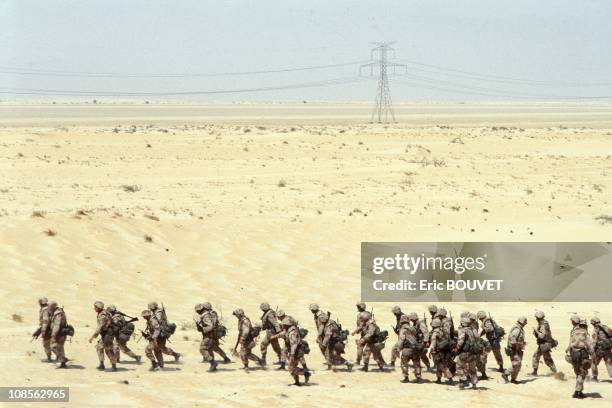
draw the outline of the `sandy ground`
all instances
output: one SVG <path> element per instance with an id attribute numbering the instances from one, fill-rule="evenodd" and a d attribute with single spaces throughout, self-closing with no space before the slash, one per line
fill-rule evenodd
<path id="1" fill-rule="evenodd" d="M 529 316 L 528 333 L 534 325 L 533 311 L 544 310 L 561 345 L 553 354 L 567 381 L 551 378 L 544 366 L 538 379 L 528 376 L 535 342 L 530 337 L 519 385 L 504 384 L 495 371 L 477 392 L 432 384 L 400 384 L 400 373 L 326 372 L 318 349 L 307 356 L 314 373 L 311 387 L 291 387 L 289 374 L 272 370 L 243 373 L 237 361 L 214 374 L 207 373 L 198 351 L 199 335 L 190 323 L 194 304 L 207 300 L 222 312 L 230 330 L 225 350 L 235 341 L 236 325 L 230 311 L 239 306 L 256 322 L 262 300 L 283 309 L 314 331 L 308 304 L 316 301 L 349 329 L 355 324 L 354 304 L 360 297 L 359 264 L 360 241 L 609 241 L 612 231 L 612 176 L 612 106 L 506 107 L 502 106 L 422 107 L 417 120 L 388 126 L 352 123 L 331 126 L 326 118 L 309 117 L 307 111 L 282 110 L 245 119 L 239 109 L 234 119 L 188 118 L 167 113 L 129 123 L 134 114 L 117 107 L 97 113 L 94 107 L 62 107 L 62 117 L 40 118 L 40 111 L 59 107 L 0 107 L 0 263 L 2 310 L 0 317 L 0 384 L 8 386 L 70 386 L 72 406 L 392 406 L 546 406 L 573 407 L 574 374 L 562 355 L 570 327 L 568 317 L 576 312 L 612 323 L 610 303 L 564 303 L 446 304 L 457 317 L 461 311 L 487 309 L 507 330 L 521 313 Z M 170 319 L 183 326 L 172 339 L 172 347 L 184 354 L 184 360 L 162 372 L 148 373 L 148 365 L 121 364 L 121 371 L 98 373 L 95 349 L 87 341 L 96 319 L 91 304 L 98 298 L 129 314 L 139 313 L 151 299 L 165 302 Z M 41 362 L 44 353 L 39 342 L 27 343 L 37 324 L 37 298 L 42 295 L 59 300 L 78 333 L 66 347 L 72 368 L 65 371 Z M 600 366 L 602 382 L 585 384 L 592 398 L 577 405 L 610 406 L 612 383 Z M 373 304 L 377 320 L 385 329 L 394 321 L 389 304 Z M 362 108 L 334 107 L 326 115 L 358 118 Z M 423 314 L 426 304 L 404 303 L 402 309 Z M 145 343 L 132 341 L 132 348 L 141 352 Z M 354 359 L 355 347 L 351 341 L 347 354 Z M 410 110 L 404 107 L 399 116 L 410 117 Z M 391 343 L 383 352 L 388 359 Z"/>

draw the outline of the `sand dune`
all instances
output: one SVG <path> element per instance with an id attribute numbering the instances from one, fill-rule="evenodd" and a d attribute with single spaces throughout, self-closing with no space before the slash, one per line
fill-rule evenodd
<path id="1" fill-rule="evenodd" d="M 243 373 L 236 361 L 214 374 L 207 373 L 198 351 L 199 335 L 190 323 L 194 304 L 207 300 L 222 311 L 231 333 L 224 348 L 235 342 L 236 326 L 230 311 L 241 306 L 254 321 L 259 317 L 258 303 L 268 300 L 313 330 L 308 304 L 316 302 L 351 329 L 355 321 L 354 304 L 359 298 L 360 241 L 608 241 L 612 230 L 610 195 L 612 188 L 612 123 L 575 119 L 575 126 L 551 125 L 545 114 L 509 125 L 485 109 L 472 108 L 478 119 L 460 118 L 461 125 L 435 125 L 435 114 L 423 125 L 319 124 L 290 117 L 258 120 L 235 116 L 235 125 L 185 120 L 181 117 L 133 125 L 121 115 L 95 126 L 40 123 L 36 113 L 16 121 L 0 116 L 0 164 L 0 245 L 3 310 L 0 320 L 2 385 L 70 385 L 72 402 L 79 406 L 254 406 L 287 404 L 293 406 L 406 406 L 442 406 L 450 402 L 486 406 L 573 406 L 573 373 L 558 347 L 553 355 L 568 381 L 545 376 L 529 377 L 534 343 L 530 338 L 520 385 L 504 384 L 495 371 L 477 392 L 432 384 L 399 384 L 400 370 L 388 373 L 326 372 L 317 349 L 307 357 L 314 372 L 312 387 L 289 387 L 290 375 L 272 370 Z M 98 373 L 96 351 L 87 341 L 96 319 L 91 306 L 96 299 L 115 304 L 127 314 L 138 314 L 150 300 L 164 301 L 170 318 L 183 327 L 172 339 L 172 347 L 185 354 L 182 364 L 169 364 L 167 371 L 150 373 L 147 365 L 122 364 L 119 373 Z M 446 304 L 458 316 L 461 311 L 487 309 L 508 329 L 519 314 L 528 315 L 530 332 L 536 308 L 545 311 L 562 346 L 567 344 L 570 314 L 597 315 L 612 325 L 612 311 L 608 303 L 480 304 Z M 66 347 L 73 369 L 60 372 L 40 360 L 44 356 L 39 342 L 27 343 L 37 324 L 37 298 L 42 295 L 59 300 L 78 333 Z M 588 401 L 589 406 L 607 406 L 612 390 L 610 381 L 602 371 L 602 382 L 586 384 L 586 392 L 602 396 Z M 393 321 L 389 303 L 374 304 L 377 321 L 387 328 Z M 422 313 L 427 305 L 404 303 L 402 309 Z M 140 352 L 146 344 L 132 342 L 131 346 Z M 351 341 L 347 354 L 353 359 L 355 348 Z M 67 115 L 79 123 L 78 112 Z"/>

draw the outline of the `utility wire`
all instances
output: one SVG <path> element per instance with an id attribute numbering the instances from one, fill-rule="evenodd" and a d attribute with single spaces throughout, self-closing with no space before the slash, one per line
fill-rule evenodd
<path id="1" fill-rule="evenodd" d="M 287 68 L 234 72 L 198 73 L 178 73 L 174 74 L 168 73 L 127 73 L 68 71 L 56 70 L 46 70 L 22 68 L 5 67 L 0 66 L 0 73 L 12 75 L 35 76 L 68 77 L 90 77 L 113 78 L 186 78 L 209 77 L 238 76 L 256 75 L 277 73 L 307 71 L 318 70 L 356 65 L 364 63 L 364 61 L 353 61 L 344 63 Z"/>

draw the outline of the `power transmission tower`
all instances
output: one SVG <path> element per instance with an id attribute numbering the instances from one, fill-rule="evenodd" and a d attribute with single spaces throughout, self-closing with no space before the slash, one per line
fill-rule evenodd
<path id="1" fill-rule="evenodd" d="M 395 74 L 397 68 L 403 68 L 407 70 L 406 64 L 400 64 L 388 61 L 389 56 L 392 52 L 392 59 L 395 59 L 395 51 L 391 46 L 392 42 L 384 42 L 380 43 L 375 43 L 377 46 L 371 50 L 371 62 L 360 66 L 360 76 L 364 68 L 370 68 L 370 76 L 373 76 L 376 68 L 378 69 L 379 78 L 374 108 L 371 118 L 371 122 L 377 121 L 379 123 L 388 123 L 390 118 L 395 123 L 395 117 L 392 104 L 388 81 L 388 68 L 392 67 Z"/>

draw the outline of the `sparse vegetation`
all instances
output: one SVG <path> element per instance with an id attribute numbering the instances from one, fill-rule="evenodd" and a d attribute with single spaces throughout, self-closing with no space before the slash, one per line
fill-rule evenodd
<path id="1" fill-rule="evenodd" d="M 154 242 L 153 241 L 153 237 L 147 234 L 145 234 L 144 237 L 145 242 L 150 243 Z"/>
<path id="2" fill-rule="evenodd" d="M 12 314 L 11 319 L 16 322 L 20 323 L 23 322 L 23 319 L 21 315 L 17 314 Z"/>
<path id="3" fill-rule="evenodd" d="M 44 218 L 45 216 L 43 211 L 35 210 L 34 212 L 33 210 L 31 217 L 36 218 Z"/>
<path id="4" fill-rule="evenodd" d="M 281 179 L 278 183 L 278 187 L 286 187 L 286 183 L 287 185 L 286 181 Z"/>
<path id="5" fill-rule="evenodd" d="M 49 228 L 50 229 L 48 229 L 44 231 L 46 235 L 52 237 L 57 235 L 57 232 Z"/>
<path id="6" fill-rule="evenodd" d="M 594 219 L 598 221 L 599 221 L 601 225 L 612 224 L 612 216 L 608 215 L 599 215 L 599 216 Z"/>
<path id="7" fill-rule="evenodd" d="M 126 192 L 130 192 L 133 193 L 141 190 L 140 186 L 136 185 L 121 185 L 122 189 Z"/>

